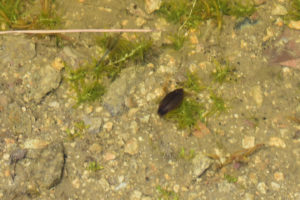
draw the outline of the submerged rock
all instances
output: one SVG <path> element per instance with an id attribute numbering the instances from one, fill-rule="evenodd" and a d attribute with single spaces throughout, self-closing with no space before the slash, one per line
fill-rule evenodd
<path id="1" fill-rule="evenodd" d="M 48 94 L 50 92 L 58 87 L 61 81 L 61 76 L 60 72 L 56 70 L 52 67 L 49 65 L 47 65 L 37 70 L 37 72 L 33 74 L 33 78 L 32 79 L 33 85 L 30 96 L 36 103 L 40 103 L 44 96 Z"/>
<path id="2" fill-rule="evenodd" d="M 26 185 L 32 183 L 36 183 L 37 188 L 42 189 L 49 189 L 55 186 L 60 183 L 62 176 L 64 166 L 65 162 L 64 153 L 64 148 L 62 143 L 53 143 L 42 149 L 30 149 L 27 151 L 26 158 L 20 161 L 16 165 L 15 180 L 17 184 Z"/>
<path id="3" fill-rule="evenodd" d="M 198 178 L 199 177 L 211 166 L 212 162 L 212 160 L 210 159 L 202 153 L 200 153 L 195 156 L 196 157 L 192 160 L 193 168 L 193 176 Z"/>
<path id="4" fill-rule="evenodd" d="M 4 37 L 3 36 L 3 41 L 0 45 L 1 45 L 0 52 L 0 63 L 6 64 L 10 63 L 8 64 L 15 66 L 21 63 L 23 63 L 31 59 L 36 55 L 35 45 L 31 40 L 24 37 L 19 36 L 17 40 L 15 36 L 8 36 Z"/>
<path id="5" fill-rule="evenodd" d="M 124 110 L 125 106 L 125 100 L 133 83 L 135 80 L 135 69 L 133 68 L 127 68 L 129 69 L 124 69 L 121 73 L 119 78 L 114 81 L 109 87 L 107 91 L 109 91 L 104 95 L 103 102 L 103 106 L 109 111 L 112 116 L 119 114 Z"/>

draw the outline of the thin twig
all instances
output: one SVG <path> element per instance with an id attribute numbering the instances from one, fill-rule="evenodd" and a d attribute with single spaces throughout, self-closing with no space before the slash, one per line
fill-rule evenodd
<path id="1" fill-rule="evenodd" d="M 102 33 L 125 32 L 153 32 L 153 30 L 149 29 L 67 29 L 65 30 L 14 30 L 4 31 L 0 31 L 0 35 L 7 34 L 47 34 L 64 33 Z"/>

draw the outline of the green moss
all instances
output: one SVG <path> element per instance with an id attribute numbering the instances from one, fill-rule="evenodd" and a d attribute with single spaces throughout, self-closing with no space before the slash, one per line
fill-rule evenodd
<path id="1" fill-rule="evenodd" d="M 41 10 L 40 15 L 38 18 L 38 25 L 37 23 L 38 28 L 45 29 L 50 28 L 48 29 L 52 29 L 56 27 L 61 23 L 60 20 L 60 19 L 53 8 L 55 7 L 55 0 L 41 0 L 40 2 L 41 6 Z"/>
<path id="2" fill-rule="evenodd" d="M 204 90 L 206 88 L 198 76 L 194 73 L 188 73 L 187 75 L 187 79 L 184 83 L 184 88 L 188 90 L 190 90 L 196 92 L 200 92 Z"/>
<path id="3" fill-rule="evenodd" d="M 216 95 L 216 90 L 208 86 L 206 87 L 196 73 L 187 73 L 187 80 L 184 82 L 182 84 L 185 91 L 185 96 L 181 105 L 177 108 L 169 112 L 165 116 L 167 120 L 173 121 L 177 123 L 179 128 L 183 129 L 186 128 L 192 129 L 198 121 L 205 122 L 211 117 L 220 115 L 222 113 L 227 111 L 227 107 L 224 100 L 221 96 Z M 209 101 L 208 99 L 205 103 L 203 99 L 200 104 L 198 97 L 198 93 L 206 91 L 204 92 L 210 91 Z"/>
<path id="4" fill-rule="evenodd" d="M 180 129 L 181 128 L 191 128 L 195 125 L 198 120 L 204 121 L 204 119 L 203 115 L 205 111 L 205 110 L 204 106 L 193 99 L 185 98 L 182 103 L 180 107 L 166 114 L 166 119 L 177 122 Z"/>
<path id="5" fill-rule="evenodd" d="M 92 102 L 96 100 L 101 98 L 105 92 L 105 87 L 102 81 L 98 78 L 94 72 L 95 62 L 92 65 L 88 64 L 84 65 L 79 68 L 74 70 L 67 66 L 66 67 L 68 74 L 67 80 L 69 81 L 69 84 L 76 94 L 76 98 L 77 104 L 78 105 L 85 102 Z"/>
<path id="6" fill-rule="evenodd" d="M 164 1 L 163 1 L 159 10 L 158 9 L 158 13 L 162 14 L 168 21 L 181 24 L 182 23 L 183 23 L 185 19 L 188 15 L 189 10 L 191 10 L 191 5 L 190 1 L 180 0 L 166 0 Z"/>
<path id="7" fill-rule="evenodd" d="M 77 69 L 73 69 L 69 66 L 65 66 L 68 72 L 67 80 L 69 81 L 71 88 L 76 92 L 77 105 L 87 102 L 92 102 L 96 100 L 101 100 L 101 97 L 105 94 L 106 88 L 111 81 L 114 81 L 121 71 L 123 69 L 127 67 L 129 63 L 141 63 L 145 62 L 145 58 L 146 54 L 150 52 L 151 48 L 152 42 L 143 37 L 138 37 L 134 40 L 130 40 L 123 37 L 119 34 L 114 36 L 109 35 L 105 35 L 102 37 L 97 38 L 96 42 L 103 50 L 103 56 L 97 60 L 95 58 L 93 62 L 83 65 Z"/>
<path id="8" fill-rule="evenodd" d="M 219 62 L 218 61 L 214 61 L 215 67 L 214 71 L 211 74 L 212 77 L 215 82 L 223 83 L 223 82 L 232 80 L 234 78 L 234 74 L 236 70 L 236 68 L 230 65 L 229 62 L 227 62 L 223 65 Z"/>
<path id="9" fill-rule="evenodd" d="M 224 12 L 225 15 L 233 16 L 238 17 L 244 17 L 252 15 L 256 10 L 254 6 L 254 4 L 252 0 L 231 0 L 227 1 L 223 1 L 228 3 L 228 6 L 226 10 L 228 12 Z"/>
<path id="10" fill-rule="evenodd" d="M 162 200 L 179 200 L 179 198 L 178 194 L 173 191 L 165 189 L 160 186 L 157 186 L 156 189 L 159 194 L 159 198 L 157 199 Z"/>
<path id="11" fill-rule="evenodd" d="M 79 121 L 75 123 L 73 128 L 71 129 L 67 129 L 66 132 L 67 135 L 70 140 L 75 140 L 73 139 L 80 137 L 78 138 L 82 138 L 85 132 L 88 127 L 83 121 Z"/>
<path id="12" fill-rule="evenodd" d="M 236 183 L 237 182 L 237 178 L 228 174 L 224 174 L 224 179 L 227 180 L 228 183 Z"/>
<path id="13" fill-rule="evenodd" d="M 8 29 L 51 29 L 57 26 L 61 22 L 54 9 L 55 0 L 40 0 L 40 4 L 41 10 L 39 15 L 32 15 L 28 13 L 34 2 L 30 0 L 0 0 L 0 22 L 6 24 Z"/>
<path id="14" fill-rule="evenodd" d="M 26 20 L 21 18 L 22 12 L 23 12 L 27 2 L 29 1 L 13 0 L 1 0 L 0 3 L 0 19 L 1 23 L 5 23 L 6 24 L 10 27 L 18 23 L 26 25 Z"/>
<path id="15" fill-rule="evenodd" d="M 193 150 L 189 150 L 187 153 L 184 147 L 183 146 L 178 154 L 178 158 L 186 160 L 192 160 L 195 156 L 195 151 Z"/>
<path id="16" fill-rule="evenodd" d="M 210 19 L 215 19 L 217 23 L 219 28 L 221 28 L 223 15 L 227 15 L 239 17 L 243 17 L 248 16 L 255 12 L 255 8 L 253 2 L 250 0 L 203 0 L 199 1 L 195 0 L 194 1 L 186 0 L 164 0 L 158 12 L 165 17 L 168 21 L 173 22 L 182 26 L 188 29 L 197 27 L 201 21 L 204 21 Z"/>
<path id="17" fill-rule="evenodd" d="M 109 66 L 122 66 L 128 62 L 130 61 L 137 62 L 141 62 L 145 61 L 145 56 L 146 54 L 150 49 L 152 45 L 152 41 L 149 39 L 144 38 L 146 37 L 140 37 L 136 36 L 135 39 L 127 39 L 121 36 L 122 35 L 113 36 L 109 35 L 105 35 L 102 37 L 97 38 L 97 43 L 101 48 L 105 49 L 105 52 L 109 52 L 106 58 L 102 58 L 101 61 L 102 62 Z"/>
<path id="18" fill-rule="evenodd" d="M 225 105 L 225 104 L 224 100 L 220 97 L 213 93 L 210 96 L 211 101 L 212 99 L 212 104 L 210 109 L 207 115 L 207 116 L 211 116 L 215 114 L 219 115 L 221 113 L 226 111 L 227 109 Z"/>
<path id="19" fill-rule="evenodd" d="M 101 170 L 105 169 L 104 168 L 104 167 L 99 165 L 97 162 L 93 161 L 94 162 L 89 162 L 89 164 L 87 168 L 87 170 L 95 172 Z"/>
<path id="20" fill-rule="evenodd" d="M 183 46 L 185 39 L 185 37 L 183 33 L 177 33 L 175 34 L 169 36 L 169 37 L 172 43 L 172 48 L 176 50 L 180 50 Z"/>
<path id="21" fill-rule="evenodd" d="M 291 20 L 300 20 L 300 0 L 289 0 L 288 14 L 284 17 L 285 21 L 288 22 Z"/>
<path id="22" fill-rule="evenodd" d="M 87 84 L 83 84 L 81 88 L 80 87 L 81 91 L 77 93 L 77 97 L 78 103 L 87 102 L 91 102 L 95 101 L 95 100 L 100 98 L 104 95 L 105 91 L 105 87 L 100 83 L 94 82 L 95 83 Z"/>

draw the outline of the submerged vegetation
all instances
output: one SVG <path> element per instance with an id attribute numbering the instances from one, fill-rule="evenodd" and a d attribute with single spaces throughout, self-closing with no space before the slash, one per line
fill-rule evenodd
<path id="1" fill-rule="evenodd" d="M 219 115 L 227 110 L 227 106 L 224 100 L 221 96 L 217 95 L 217 90 L 212 88 L 211 86 L 205 86 L 205 85 L 197 74 L 189 72 L 186 77 L 186 80 L 182 84 L 185 91 L 185 97 L 181 105 L 177 109 L 173 110 L 166 114 L 166 119 L 176 122 L 180 128 L 184 129 L 185 128 L 193 129 L 199 121 L 203 122 L 207 122 L 210 117 Z M 220 85 L 226 81 L 232 81 L 234 76 L 235 68 L 231 67 L 227 61 L 223 67 L 219 62 L 215 62 L 216 66 L 212 74 L 212 83 L 217 81 Z M 202 92 L 209 92 L 209 98 L 208 102 L 200 101 L 197 95 Z"/>
<path id="2" fill-rule="evenodd" d="M 158 194 L 159 192 L 159 198 L 157 199 L 162 200 L 179 200 L 179 198 L 178 194 L 173 191 L 165 189 L 160 186 L 158 186 L 156 187 Z"/>
<path id="3" fill-rule="evenodd" d="M 185 98 L 179 108 L 169 112 L 166 116 L 166 118 L 172 121 L 174 121 L 178 123 L 179 128 L 192 128 L 199 119 L 202 121 L 204 121 L 204 119 L 203 115 L 205 112 L 206 111 L 204 106 L 196 101 L 197 100 Z"/>
<path id="4" fill-rule="evenodd" d="M 230 65 L 229 62 L 224 62 L 226 63 L 222 65 L 220 62 L 216 61 L 214 61 L 214 63 L 216 67 L 211 74 L 212 77 L 215 82 L 223 83 L 225 81 L 229 81 L 233 79 L 234 77 L 234 73 L 236 70 L 236 68 Z"/>
<path id="5" fill-rule="evenodd" d="M 228 183 L 236 183 L 237 182 L 237 178 L 228 174 L 224 174 L 224 179 L 227 180 Z"/>
<path id="6" fill-rule="evenodd" d="M 145 56 L 149 51 L 152 44 L 151 40 L 148 40 L 144 37 L 139 37 L 135 35 L 135 37 L 130 39 L 124 37 L 119 34 L 114 36 L 109 35 L 105 35 L 97 39 L 97 43 L 103 50 L 103 55 L 99 60 L 94 59 L 93 63 L 88 63 L 76 69 L 72 69 L 67 66 L 68 72 L 68 79 L 72 89 L 76 92 L 77 98 L 77 105 L 78 105 L 84 102 L 92 102 L 97 99 L 101 99 L 105 92 L 105 88 L 109 82 L 113 81 L 124 68 L 131 62 L 138 63 L 143 63 L 145 60 Z"/>
<path id="7" fill-rule="evenodd" d="M 101 170 L 102 170 L 105 168 L 97 163 L 98 162 L 93 161 L 91 162 L 89 162 L 87 169 L 88 170 L 94 172 Z"/>
<path id="8" fill-rule="evenodd" d="M 217 94 L 212 93 L 210 96 L 211 101 L 212 99 L 212 104 L 210 109 L 207 115 L 208 116 L 214 115 L 215 114 L 219 115 L 221 113 L 226 111 L 226 108 L 224 100 L 222 97 L 215 95 Z"/>
<path id="9" fill-rule="evenodd" d="M 85 132 L 88 127 L 83 121 L 79 121 L 75 123 L 73 128 L 72 129 L 68 129 L 67 128 L 66 133 L 68 137 L 68 139 L 73 140 L 76 138 L 82 138 Z"/>
<path id="10" fill-rule="evenodd" d="M 290 0 L 289 2 L 289 6 L 288 13 L 285 17 L 286 22 L 287 21 L 292 20 L 300 20 L 300 0 Z"/>
<path id="11" fill-rule="evenodd" d="M 184 83 L 184 87 L 189 90 L 196 92 L 200 92 L 204 90 L 206 88 L 205 86 L 197 75 L 193 73 L 188 73 L 187 75 L 187 79 Z"/>
<path id="12" fill-rule="evenodd" d="M 8 29 L 44 29 L 48 28 L 52 29 L 57 26 L 60 22 L 59 18 L 55 11 L 55 0 L 40 0 L 40 9 L 39 14 L 33 15 L 29 13 L 29 9 L 33 6 L 33 2 L 29 0 L 0 0 L 0 17 L 1 29 L 5 30 Z"/>
<path id="13" fill-rule="evenodd" d="M 252 0 L 192 0 L 166 0 L 162 2 L 160 9 L 156 12 L 160 15 L 166 18 L 170 22 L 179 25 L 177 32 L 177 34 L 169 36 L 172 43 L 172 47 L 177 50 L 181 49 L 185 40 L 185 33 L 192 29 L 197 29 L 202 22 L 212 19 L 220 30 L 222 28 L 223 20 L 223 16 L 247 17 L 253 14 L 256 10 L 254 4 Z"/>
<path id="14" fill-rule="evenodd" d="M 185 39 L 186 39 L 183 33 L 179 32 L 175 34 L 169 36 L 169 38 L 172 43 L 172 48 L 176 50 L 180 50 L 183 46 Z"/>
<path id="15" fill-rule="evenodd" d="M 178 158 L 186 160 L 191 160 L 195 157 L 196 153 L 195 155 L 195 150 L 192 149 L 187 152 L 183 146 L 178 154 Z"/>
<path id="16" fill-rule="evenodd" d="M 161 7 L 158 12 L 160 14 L 164 16 L 169 21 L 178 24 L 185 27 L 186 29 L 195 28 L 198 26 L 201 21 L 205 21 L 210 19 L 214 19 L 217 23 L 220 29 L 222 24 L 224 14 L 232 16 L 241 17 L 249 16 L 254 13 L 255 9 L 254 4 L 251 0 L 203 0 L 199 1 L 195 0 L 194 1 L 186 0 L 167 0 L 162 3 Z"/>

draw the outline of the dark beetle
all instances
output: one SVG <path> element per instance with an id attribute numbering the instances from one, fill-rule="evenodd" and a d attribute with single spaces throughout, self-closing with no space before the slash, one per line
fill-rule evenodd
<path id="1" fill-rule="evenodd" d="M 169 112 L 170 111 L 180 106 L 183 100 L 184 95 L 184 91 L 181 87 L 180 89 L 177 89 L 167 94 L 160 103 L 159 105 L 158 112 L 159 115 L 162 116 Z"/>

